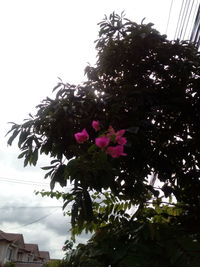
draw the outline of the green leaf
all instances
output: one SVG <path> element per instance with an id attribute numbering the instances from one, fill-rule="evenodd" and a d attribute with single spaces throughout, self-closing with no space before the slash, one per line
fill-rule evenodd
<path id="1" fill-rule="evenodd" d="M 22 131 L 19 137 L 18 146 L 20 148 L 22 144 L 27 138 L 29 134 L 27 131 Z"/>
<path id="2" fill-rule="evenodd" d="M 42 170 L 47 170 L 56 168 L 55 167 L 55 165 L 51 166 L 49 166 L 41 167 Z"/>
<path id="3" fill-rule="evenodd" d="M 35 167 L 36 166 L 38 158 L 38 150 L 36 147 L 35 149 L 31 156 L 31 165 L 32 163 Z"/>
<path id="4" fill-rule="evenodd" d="M 44 177 L 45 179 L 49 177 L 49 175 L 50 177 L 54 170 L 53 168 L 52 170 L 46 173 Z"/>
<path id="5" fill-rule="evenodd" d="M 13 141 L 17 136 L 19 134 L 20 130 L 16 129 L 18 130 L 14 130 L 13 134 L 11 136 L 8 140 L 7 142 L 9 146 L 10 145 L 11 146 Z"/>
<path id="6" fill-rule="evenodd" d="M 18 159 L 20 159 L 24 157 L 28 152 L 28 150 L 27 150 L 23 152 L 18 155 Z"/>

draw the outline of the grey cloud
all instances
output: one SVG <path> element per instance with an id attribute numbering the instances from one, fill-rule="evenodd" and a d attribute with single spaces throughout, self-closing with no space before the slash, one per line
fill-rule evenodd
<path id="1" fill-rule="evenodd" d="M 45 175 L 45 171 L 42 171 L 41 168 L 43 166 L 49 165 L 49 158 L 41 155 L 38 161 L 38 165 L 34 167 L 35 166 L 31 166 L 27 165 L 25 169 L 23 166 L 24 162 L 23 159 L 18 159 L 18 155 L 20 154 L 20 151 L 18 147 L 17 148 L 15 144 L 11 147 L 5 147 L 2 149 L 1 147 L 0 154 L 0 165 L 4 168 L 11 168 L 16 171 L 28 173 L 33 173 L 33 175 L 38 174 L 36 173 L 40 174 L 40 177 L 43 177 Z M 5 144 L 6 142 L 8 140 L 5 140 Z"/>
<path id="2" fill-rule="evenodd" d="M 64 235 L 68 234 L 69 231 L 71 227 L 70 222 L 70 218 L 68 216 L 64 216 L 63 217 L 62 212 L 57 213 L 56 212 L 54 216 L 51 216 L 45 220 L 45 225 L 49 228 L 55 232 L 59 235 Z"/>
<path id="3" fill-rule="evenodd" d="M 70 226 L 70 224 L 66 222 L 70 220 L 68 219 L 62 215 L 62 213 L 61 208 L 29 208 L 23 207 L 25 208 L 11 207 L 7 206 L 6 208 L 0 208 L 0 222 L 3 223 L 16 223 L 25 227 L 31 225 L 35 224 L 37 226 L 38 223 L 42 223 L 45 226 L 50 230 L 54 232 L 58 235 L 64 235 L 69 230 Z"/>
<path id="4" fill-rule="evenodd" d="M 61 209 L 62 203 L 54 199 L 46 197 L 43 198 L 39 195 L 36 196 L 33 192 L 35 190 L 40 190 L 43 188 L 22 184 L 8 183 L 0 180 L 0 230 L 16 233 L 16 232 L 21 233 L 24 235 L 25 242 L 30 243 L 38 243 L 41 250 L 48 250 L 53 258 L 60 258 L 64 256 L 64 254 L 61 249 L 64 244 L 65 240 L 70 239 L 70 218 L 67 216 L 63 216 L 62 207 Z M 42 174 L 38 171 L 32 173 L 31 169 L 26 168 L 21 172 L 13 168 L 15 157 L 15 155 L 4 157 L 0 151 L 0 168 L 1 170 L 0 177 L 5 175 L 11 178 L 18 178 L 25 180 L 24 176 L 30 180 L 33 175 L 37 177 Z M 87 236 L 83 235 L 77 238 L 77 242 L 85 243 L 88 238 Z M 6 172 L 2 172 L 6 164 L 10 167 L 10 171 Z M 47 208 L 47 206 L 53 206 L 51 205 L 61 206 L 58 208 Z M 46 208 L 37 208 L 40 206 L 46 206 Z M 18 177 L 13 177 L 16 173 Z M 41 178 L 37 180 L 41 182 Z M 49 190 L 49 187 L 44 189 Z M 29 208 L 33 206 L 36 208 Z"/>

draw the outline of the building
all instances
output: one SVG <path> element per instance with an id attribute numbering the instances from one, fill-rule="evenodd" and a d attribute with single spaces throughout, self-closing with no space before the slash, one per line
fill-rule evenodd
<path id="1" fill-rule="evenodd" d="M 4 266 L 5 263 L 10 262 L 14 262 L 16 267 L 40 267 L 46 263 L 50 260 L 50 256 L 48 251 L 39 251 L 38 245 L 36 244 L 30 244 L 24 243 L 24 239 L 22 234 L 10 233 L 6 233 L 2 231 L 0 231 L 0 266 Z"/>

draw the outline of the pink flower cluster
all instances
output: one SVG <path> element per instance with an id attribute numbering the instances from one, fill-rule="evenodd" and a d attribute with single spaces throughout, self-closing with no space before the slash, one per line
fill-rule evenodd
<path id="1" fill-rule="evenodd" d="M 126 138 L 122 136 L 125 134 L 125 130 L 120 130 L 116 132 L 115 131 L 112 126 L 110 126 L 105 134 L 95 139 L 95 143 L 97 147 L 104 151 L 109 155 L 114 158 L 117 158 L 121 156 L 125 156 L 127 155 L 124 151 L 124 146 L 127 142 Z M 89 135 L 86 130 L 87 129 L 83 129 L 82 131 L 75 134 L 74 133 L 75 140 L 76 138 L 77 143 L 81 144 L 85 142 L 89 139 Z M 94 121 L 93 120 L 92 125 L 93 128 L 96 132 L 100 130 L 100 125 L 99 121 Z M 115 145 L 109 146 L 111 143 Z"/>
<path id="2" fill-rule="evenodd" d="M 79 142 L 79 144 L 83 143 L 89 139 L 89 136 L 85 128 L 84 130 L 83 128 L 82 132 L 78 132 L 75 134 L 74 135 L 75 138 L 78 144 Z"/>

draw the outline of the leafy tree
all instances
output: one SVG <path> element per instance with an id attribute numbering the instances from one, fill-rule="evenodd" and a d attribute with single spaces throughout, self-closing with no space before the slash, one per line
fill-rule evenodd
<path id="1" fill-rule="evenodd" d="M 15 267 L 15 263 L 13 262 L 7 262 L 3 265 L 6 267 Z"/>
<path id="2" fill-rule="evenodd" d="M 57 260 L 53 259 L 55 260 L 51 260 L 44 264 L 43 266 L 46 267 L 59 267 L 61 263 L 61 260 Z"/>
<path id="3" fill-rule="evenodd" d="M 88 80 L 81 85 L 64 84 L 61 80 L 54 89 L 56 94 L 54 99 L 47 98 L 38 106 L 36 115 L 30 117 L 22 124 L 13 123 L 8 144 L 10 145 L 18 135 L 18 145 L 21 152 L 18 158 L 24 158 L 24 166 L 37 164 L 38 155 L 45 154 L 52 158 L 50 165 L 42 169 L 47 170 L 44 178 L 51 177 L 51 192 L 41 192 L 41 194 L 64 199 L 64 208 L 71 202 L 72 235 L 80 234 L 84 230 L 96 232 L 87 245 L 78 245 L 75 250 L 70 247 L 63 263 L 64 266 L 199 266 L 200 236 L 199 228 L 200 220 L 200 177 L 199 173 L 200 163 L 200 92 L 199 88 L 200 66 L 199 53 L 195 45 L 186 41 L 170 41 L 153 28 L 153 24 L 137 24 L 114 13 L 100 23 L 99 38 L 96 42 L 97 60 L 95 67 L 87 66 L 85 70 Z M 128 142 L 123 145 L 124 152 L 115 157 L 106 146 L 97 145 L 96 138 L 108 137 L 112 128 L 115 133 L 109 136 L 112 149 L 116 144 L 118 131 L 125 129 L 122 137 Z M 71 185 L 73 187 L 68 193 L 54 192 L 53 189 L 56 182 L 63 186 Z M 100 122 L 99 129 L 91 126 L 95 122 Z"/>

